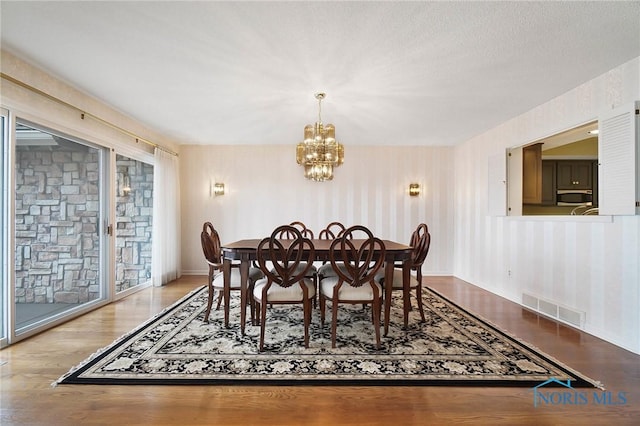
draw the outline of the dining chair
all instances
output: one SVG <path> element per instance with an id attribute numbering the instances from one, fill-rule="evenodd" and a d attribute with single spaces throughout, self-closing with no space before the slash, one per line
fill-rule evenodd
<path id="1" fill-rule="evenodd" d="M 347 228 L 341 223 L 339 222 L 332 222 L 327 225 L 327 227 L 319 232 L 319 239 L 326 240 L 333 240 L 341 236 Z M 317 272 L 318 282 L 327 277 L 333 277 L 337 276 L 335 271 L 334 271 L 333 267 L 329 261 L 324 261 L 322 265 L 318 268 Z M 343 267 L 342 262 L 338 262 L 339 267 Z"/>
<path id="2" fill-rule="evenodd" d="M 409 245 L 413 248 L 409 262 L 409 267 L 411 271 L 415 271 L 416 276 L 410 275 L 409 289 L 414 291 L 422 323 L 425 319 L 422 298 L 422 266 L 428 254 L 430 247 L 431 237 L 426 224 L 422 223 L 413 231 Z M 394 267 L 392 283 L 392 291 L 402 291 L 404 288 L 403 281 L 403 264 L 399 264 Z M 376 276 L 376 281 L 380 283 L 384 288 L 385 284 L 385 276 L 384 271 L 380 271 Z M 404 312 L 405 328 L 408 324 L 408 315 L 412 308 L 410 300 L 406 305 L 408 310 Z"/>
<path id="3" fill-rule="evenodd" d="M 307 227 L 303 222 L 299 221 L 295 221 L 288 224 L 291 226 L 297 229 L 301 232 L 303 236 L 307 238 L 312 239 L 314 238 L 314 234 L 312 230 L 308 228 Z"/>
<path id="4" fill-rule="evenodd" d="M 201 243 L 204 255 L 209 268 L 208 275 L 208 296 L 207 307 L 205 312 L 204 321 L 208 322 L 215 292 L 219 291 L 218 301 L 216 311 L 220 308 L 224 292 L 223 259 L 219 234 L 211 222 L 204 222 L 201 234 Z M 240 263 L 231 263 L 231 269 L 229 290 L 241 291 Z M 261 270 L 254 267 L 249 267 L 249 273 L 248 294 L 250 295 L 254 282 L 264 276 Z M 228 318 L 229 312 L 229 306 L 225 305 L 225 318 Z M 251 312 L 252 324 L 254 321 L 253 312 Z"/>
<path id="5" fill-rule="evenodd" d="M 336 347 L 338 308 L 340 303 L 372 305 L 372 314 L 376 340 L 376 347 L 380 349 L 380 322 L 382 291 L 382 286 L 375 280 L 375 276 L 385 262 L 385 246 L 382 240 L 374 236 L 369 229 L 361 225 L 356 225 L 345 230 L 341 236 L 333 240 L 329 249 L 329 259 L 337 276 L 324 278 L 320 283 L 320 298 L 321 323 L 324 327 L 326 300 L 332 301 L 332 348 Z M 364 235 L 361 244 L 355 244 L 353 240 L 356 235 Z"/>
<path id="6" fill-rule="evenodd" d="M 315 282 L 307 277 L 315 255 L 315 249 L 311 239 L 304 237 L 299 230 L 290 225 L 282 225 L 274 230 L 270 237 L 264 238 L 259 244 L 257 250 L 257 257 L 258 265 L 266 277 L 256 282 L 253 291 L 253 301 L 255 309 L 255 318 L 260 324 L 260 333 L 259 350 L 263 351 L 264 347 L 267 305 L 282 304 L 303 304 L 304 340 L 305 347 L 309 348 L 309 327 L 311 320 L 311 302 L 316 293 Z M 291 237 L 283 242 L 280 237 L 284 231 Z"/>
<path id="7" fill-rule="evenodd" d="M 300 221 L 294 221 L 289 224 L 289 227 L 296 229 L 300 232 L 303 237 L 313 240 L 314 238 L 314 234 L 312 230 L 306 227 L 304 223 Z M 312 279 L 317 289 L 318 282 L 318 268 L 312 263 L 308 273 L 307 278 Z M 284 228 L 278 233 L 278 238 L 283 239 L 290 239 L 295 238 L 296 234 L 289 230 Z M 306 267 L 306 265 L 301 263 L 300 268 Z"/>
<path id="8" fill-rule="evenodd" d="M 328 224 L 324 230 L 320 231 L 319 238 L 322 239 L 334 239 L 341 236 L 346 229 L 346 227 L 340 222 L 335 221 Z"/>

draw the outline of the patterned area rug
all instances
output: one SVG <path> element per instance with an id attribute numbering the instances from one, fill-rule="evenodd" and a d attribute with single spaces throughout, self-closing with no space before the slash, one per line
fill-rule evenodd
<path id="1" fill-rule="evenodd" d="M 574 387 L 592 387 L 598 384 L 512 337 L 426 287 L 423 292 L 426 321 L 421 323 L 417 308 L 411 313 L 408 330 L 402 329 L 402 297 L 394 298 L 388 337 L 382 337 L 382 349 L 376 350 L 370 307 L 340 305 L 337 348 L 331 350 L 329 306 L 324 329 L 320 325 L 320 313 L 314 310 L 309 349 L 303 346 L 302 309 L 298 306 L 275 306 L 268 311 L 264 352 L 257 352 L 259 327 L 247 324 L 245 337 L 241 335 L 239 327 L 239 299 L 232 298 L 230 328 L 223 326 L 223 310 L 212 311 L 209 324 L 202 321 L 208 292 L 204 287 L 194 291 L 158 315 L 98 352 L 63 376 L 55 384 L 179 384 L 342 385 L 416 385 L 535 386 L 552 378 L 562 381 L 570 380 Z"/>

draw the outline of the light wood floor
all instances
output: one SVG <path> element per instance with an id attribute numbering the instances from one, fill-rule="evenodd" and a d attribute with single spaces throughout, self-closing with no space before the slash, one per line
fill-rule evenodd
<path id="1" fill-rule="evenodd" d="M 96 350 L 108 344 L 194 288 L 205 283 L 205 277 L 186 277 L 161 288 L 150 288 L 2 350 L 0 356 L 0 425 L 11 425 L 169 424 L 182 425 L 351 425 L 468 424 L 549 425 L 554 424 L 607 425 L 640 424 L 640 357 L 587 334 L 539 317 L 510 302 L 451 277 L 426 277 L 424 282 L 463 306 L 477 313 L 591 378 L 601 381 L 617 402 L 618 392 L 625 392 L 626 405 L 583 404 L 533 407 L 533 390 L 526 388 L 492 387 L 343 387 L 301 386 L 291 387 L 227 386 L 140 386 L 62 385 L 52 389 L 51 383 Z"/>

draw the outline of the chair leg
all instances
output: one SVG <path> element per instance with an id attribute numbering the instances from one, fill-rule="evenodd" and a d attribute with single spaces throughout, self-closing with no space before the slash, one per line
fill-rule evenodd
<path id="1" fill-rule="evenodd" d="M 225 327 L 228 328 L 229 326 L 229 322 L 230 300 L 230 295 L 231 291 L 229 287 L 225 286 L 223 290 L 224 294 L 224 309 Z"/>
<path id="2" fill-rule="evenodd" d="M 256 303 L 256 301 L 254 300 L 252 300 L 252 310 L 254 311 L 255 315 L 255 321 L 253 325 L 257 325 L 256 326 L 260 324 L 260 304 Z"/>
<path id="3" fill-rule="evenodd" d="M 303 305 L 304 327 L 304 342 L 305 348 L 309 348 L 309 328 L 311 316 L 312 301 L 308 298 L 304 300 Z"/>
<path id="4" fill-rule="evenodd" d="M 217 307 L 216 305 L 216 310 L 219 310 L 222 302 L 223 296 L 223 291 L 221 290 L 219 290 L 218 296 Z"/>
<path id="5" fill-rule="evenodd" d="M 319 282 L 319 278 L 318 274 L 314 274 L 313 278 L 312 278 L 314 283 L 315 289 L 315 294 L 313 298 L 313 307 L 316 308 L 317 308 L 318 302 L 318 294 L 319 294 L 318 290 Z"/>
<path id="6" fill-rule="evenodd" d="M 425 317 L 423 306 L 421 291 L 421 285 L 416 286 L 416 296 L 419 310 L 422 322 L 426 322 Z"/>
<path id="7" fill-rule="evenodd" d="M 208 290 L 208 298 L 206 312 L 205 310 L 204 322 L 207 323 L 209 322 L 209 317 L 213 301 L 214 294 L 214 290 L 211 278 L 209 281 Z"/>
<path id="8" fill-rule="evenodd" d="M 408 327 L 408 323 L 409 313 L 411 310 L 410 289 L 403 289 L 403 302 L 404 324 L 404 328 L 407 329 Z"/>
<path id="9" fill-rule="evenodd" d="M 262 301 L 260 302 L 261 310 L 261 320 L 260 327 L 261 325 L 260 336 L 260 345 L 259 350 L 263 352 L 264 344 L 265 330 L 267 305 L 266 301 Z"/>
<path id="10" fill-rule="evenodd" d="M 249 306 L 251 323 L 253 325 L 255 325 L 255 317 L 253 307 L 253 282 L 250 281 L 248 287 L 246 297 L 247 306 Z"/>
<path id="11" fill-rule="evenodd" d="M 336 348 L 337 321 L 338 307 L 338 302 L 336 299 L 332 299 L 332 348 Z"/>
<path id="12" fill-rule="evenodd" d="M 322 294 L 320 294 L 319 297 L 320 312 L 321 328 L 324 328 L 325 316 L 325 314 L 326 300 Z"/>
<path id="13" fill-rule="evenodd" d="M 376 338 L 376 348 L 380 350 L 380 317 L 381 303 L 379 298 L 375 300 L 374 299 L 372 308 L 373 314 L 374 319 L 373 320 Z"/>
<path id="14" fill-rule="evenodd" d="M 259 315 L 256 309 L 256 305 L 255 301 L 253 297 L 253 290 L 251 290 L 251 295 L 250 300 L 248 300 L 249 305 L 251 312 L 251 325 L 256 327 L 257 323 L 257 316 Z"/>

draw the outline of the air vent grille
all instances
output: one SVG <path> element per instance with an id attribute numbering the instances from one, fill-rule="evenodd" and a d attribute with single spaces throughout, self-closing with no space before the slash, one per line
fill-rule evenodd
<path id="1" fill-rule="evenodd" d="M 556 303 L 527 293 L 522 293 L 522 304 L 527 307 L 537 312 L 554 319 L 581 329 L 584 328 L 586 313 L 575 309 L 560 305 Z"/>

